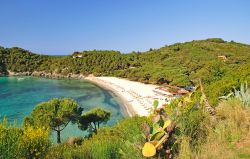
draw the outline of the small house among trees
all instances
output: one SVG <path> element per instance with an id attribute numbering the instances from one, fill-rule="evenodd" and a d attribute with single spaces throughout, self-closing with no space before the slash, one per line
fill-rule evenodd
<path id="1" fill-rule="evenodd" d="M 80 58 L 84 57 L 80 54 L 76 54 L 78 55 L 73 55 L 73 58 Z"/>
<path id="2" fill-rule="evenodd" d="M 223 60 L 223 62 L 226 62 L 227 58 L 226 56 L 222 55 L 217 57 Z"/>

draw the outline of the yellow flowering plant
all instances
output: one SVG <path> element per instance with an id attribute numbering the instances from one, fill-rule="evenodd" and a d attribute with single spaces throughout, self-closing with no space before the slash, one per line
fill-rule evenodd
<path id="1" fill-rule="evenodd" d="M 43 158 L 46 153 L 48 150 L 51 144 L 49 138 L 49 130 L 45 128 L 35 127 L 29 126 L 25 128 L 21 139 L 19 143 L 19 149 L 21 149 L 23 153 L 24 156 L 31 158 Z"/>

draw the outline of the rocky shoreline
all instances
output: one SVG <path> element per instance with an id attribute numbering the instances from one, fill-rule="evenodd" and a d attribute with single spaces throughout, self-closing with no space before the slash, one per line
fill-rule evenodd
<path id="1" fill-rule="evenodd" d="M 78 79 L 76 80 L 84 79 L 85 77 L 84 75 L 80 74 L 74 74 L 70 73 L 66 75 L 64 75 L 56 73 L 47 73 L 42 71 L 26 72 L 13 72 L 9 71 L 6 73 L 0 73 L 0 76 L 30 76 L 46 78 L 55 79 Z"/>
<path id="2" fill-rule="evenodd" d="M 88 78 L 87 78 L 88 76 L 85 76 L 81 74 L 74 74 L 70 73 L 66 75 L 59 74 L 55 73 L 47 73 L 42 71 L 26 72 L 13 72 L 9 71 L 6 73 L 1 73 L 0 71 L 0 77 L 3 76 L 1 77 L 8 76 L 6 77 L 30 76 L 42 78 L 55 79 L 59 80 L 61 79 L 65 79 L 82 80 L 87 80 L 98 85 L 103 88 L 108 90 L 117 96 L 120 100 L 124 109 L 124 110 L 128 116 L 133 116 L 137 114 L 132 108 L 133 108 L 129 102 L 121 95 L 116 91 L 110 87 L 107 86 L 95 81 Z M 88 77 L 92 77 L 92 75 L 88 75 L 90 76 Z"/>

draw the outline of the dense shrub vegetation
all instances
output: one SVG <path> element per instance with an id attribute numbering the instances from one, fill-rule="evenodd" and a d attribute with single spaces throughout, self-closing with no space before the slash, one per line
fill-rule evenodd
<path id="1" fill-rule="evenodd" d="M 21 127 L 8 124 L 6 119 L 0 125 L 0 158 L 67 158 L 106 159 L 127 158 L 131 159 L 144 158 L 142 154 L 154 157 L 151 158 L 165 158 L 169 157 L 176 158 L 250 158 L 250 91 L 245 82 L 250 83 L 250 46 L 233 42 L 227 42 L 221 39 L 208 39 L 183 43 L 179 43 L 143 53 L 122 54 L 115 51 L 92 51 L 76 52 L 70 56 L 52 56 L 38 55 L 19 48 L 0 48 L 0 74 L 6 74 L 10 71 L 15 72 L 28 72 L 41 71 L 66 75 L 70 73 L 79 74 L 109 75 L 127 78 L 146 83 L 175 85 L 185 87 L 193 84 L 197 86 L 195 91 L 173 101 L 162 109 L 157 109 L 157 102 L 151 116 L 147 117 L 134 117 L 122 120 L 112 127 L 99 128 L 98 124 L 106 121 L 110 116 L 109 112 L 96 110 L 80 114 L 78 121 L 79 127 L 83 130 L 90 130 L 91 135 L 87 135 L 83 138 L 70 139 L 66 142 L 58 144 L 52 144 L 49 136 L 52 126 L 64 127 L 70 121 L 74 121 L 69 114 L 63 111 L 69 112 L 67 107 L 70 103 L 63 104 L 62 113 L 57 114 L 53 111 L 55 107 L 53 103 L 47 102 L 48 107 L 52 106 L 50 111 L 44 113 L 39 107 L 25 121 L 32 123 Z M 49 127 L 42 124 L 33 124 L 40 119 L 49 119 Z M 41 118 L 47 114 L 49 118 Z M 201 87 L 201 80 L 205 87 Z M 74 107 L 78 104 L 73 102 Z M 96 125 L 92 128 L 90 124 Z M 60 104 L 56 104 L 57 109 Z M 79 122 L 80 117 L 83 121 Z"/>
<path id="2" fill-rule="evenodd" d="M 214 105 L 216 105 L 218 101 L 216 97 L 224 95 L 230 92 L 233 87 L 239 87 L 241 82 L 248 81 L 250 84 L 250 78 L 249 74 L 250 70 L 250 46 L 248 45 L 232 42 L 227 42 L 221 39 L 208 39 L 206 40 L 195 41 L 183 43 L 178 43 L 170 46 L 166 46 L 159 49 L 150 49 L 150 51 L 142 53 L 138 52 L 133 52 L 129 54 L 122 54 L 116 51 L 102 51 L 96 50 L 90 51 L 76 52 L 69 56 L 54 56 L 38 55 L 22 49 L 20 48 L 4 48 L 0 47 L 0 71 L 7 74 L 7 70 L 17 72 L 26 72 L 41 71 L 66 75 L 70 73 L 77 74 L 85 74 L 83 75 L 93 74 L 98 76 L 102 75 L 117 76 L 146 83 L 161 84 L 170 84 L 184 87 L 196 84 L 200 77 L 205 83 L 205 90 L 210 102 Z M 77 58 L 72 58 L 77 56 L 82 55 Z"/>
<path id="3" fill-rule="evenodd" d="M 152 115 L 153 126 L 144 133 L 148 137 L 145 142 L 146 142 L 143 148 L 144 156 L 166 158 L 181 158 L 179 159 L 188 158 L 211 158 L 216 159 L 225 158 L 229 159 L 240 158 L 250 158 L 250 141 L 249 143 L 250 135 L 250 89 L 248 89 L 246 85 L 242 85 L 240 90 L 237 90 L 229 96 L 220 101 L 218 106 L 214 110 L 213 114 L 207 109 L 208 105 L 207 105 L 203 95 L 201 96 L 198 90 L 179 99 L 177 99 L 169 105 L 164 108 L 160 111 L 154 111 Z"/>
<path id="4" fill-rule="evenodd" d="M 8 126 L 5 121 L 0 124 L 0 158 L 8 159 L 17 158 L 63 158 L 68 159 L 73 158 L 99 159 L 103 159 L 130 158 L 142 158 L 141 149 L 144 139 L 141 134 L 142 132 L 142 124 L 148 120 L 142 117 L 134 117 L 132 118 L 124 119 L 116 125 L 112 127 L 108 128 L 102 128 L 98 129 L 98 133 L 90 137 L 75 139 L 71 142 L 70 140 L 67 142 L 56 145 L 51 144 L 50 139 L 48 135 L 49 131 L 45 129 L 37 127 L 31 127 L 19 128 L 15 126 Z"/>
<path id="5" fill-rule="evenodd" d="M 62 144 L 54 147 L 48 152 L 47 158 L 71 158 L 102 159 L 107 159 L 130 158 L 132 159 L 143 158 L 141 152 L 141 145 L 143 144 L 144 140 L 141 134 L 142 132 L 142 124 L 148 120 L 146 118 L 136 117 L 125 119 L 116 125 L 110 128 L 103 128 L 99 129 L 97 134 L 88 139 L 84 139 L 81 145 L 74 145 Z"/>
<path id="6" fill-rule="evenodd" d="M 52 144 L 49 136 L 50 130 L 44 127 L 34 126 L 17 127 L 14 125 L 9 125 L 6 119 L 0 124 L 0 158 L 53 158 L 72 159 L 76 158 L 91 159 L 115 159 L 126 158 L 136 159 L 145 158 L 142 154 L 154 156 L 150 158 L 212 158 L 216 159 L 225 158 L 250 158 L 250 104 L 250 90 L 244 85 L 244 89 L 236 90 L 229 96 L 220 101 L 218 105 L 215 109 L 216 114 L 210 114 L 205 108 L 205 104 L 199 91 L 196 91 L 174 101 L 169 105 L 161 109 L 155 108 L 149 117 L 135 117 L 124 119 L 111 127 L 106 127 L 98 128 L 97 132 L 82 138 L 69 138 L 69 140 L 58 144 Z M 156 150 L 153 146 L 157 146 Z"/>

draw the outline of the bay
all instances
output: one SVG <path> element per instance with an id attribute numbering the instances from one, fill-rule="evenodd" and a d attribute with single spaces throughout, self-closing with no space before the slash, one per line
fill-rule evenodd
<path id="1" fill-rule="evenodd" d="M 126 116 L 126 114 L 123 108 L 121 103 L 117 97 L 110 92 L 94 84 L 87 81 L 73 80 L 58 80 L 48 79 L 33 77 L 0 77 L 0 117 L 1 121 L 5 116 L 10 123 L 16 122 L 20 127 L 24 117 L 30 114 L 32 110 L 38 103 L 42 102 L 47 101 L 53 98 L 72 98 L 76 100 L 79 105 L 86 111 L 90 110 L 92 108 L 96 107 L 100 107 L 111 112 L 112 114 L 111 120 L 106 124 L 111 126 Z M 87 134 L 78 129 L 77 125 L 69 124 L 67 128 L 63 130 L 62 135 L 62 139 L 65 140 L 69 137 L 83 136 Z M 52 137 L 55 141 L 55 135 L 53 132 Z"/>

